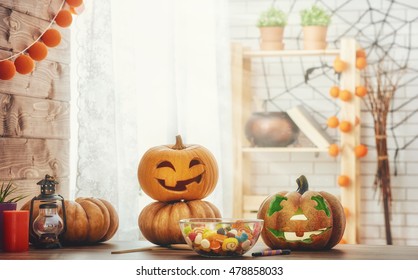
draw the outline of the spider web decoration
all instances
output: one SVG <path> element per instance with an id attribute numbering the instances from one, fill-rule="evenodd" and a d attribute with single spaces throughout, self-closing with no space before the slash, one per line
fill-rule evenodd
<path id="1" fill-rule="evenodd" d="M 368 88 L 369 96 L 363 99 L 362 112 L 373 116 L 374 124 L 362 123 L 362 130 L 367 131 L 366 135 L 372 135 L 375 131 L 376 145 L 370 144 L 368 148 L 375 148 L 380 153 L 379 137 L 384 138 L 385 145 L 386 159 L 378 158 L 378 167 L 376 172 L 374 185 L 376 189 L 380 188 L 379 199 L 383 201 L 385 216 L 386 240 L 387 244 L 392 244 L 392 240 L 390 228 L 390 204 L 392 199 L 390 184 L 389 159 L 387 157 L 387 150 L 393 151 L 394 175 L 398 174 L 397 165 L 398 154 L 402 150 L 406 150 L 417 142 L 418 134 L 406 136 L 403 142 L 398 135 L 407 130 L 408 121 L 417 117 L 418 109 L 418 93 L 411 93 L 411 85 L 415 85 L 418 80 L 418 66 L 415 60 L 411 64 L 411 59 L 418 57 L 418 40 L 413 40 L 413 33 L 418 27 L 418 3 L 414 1 L 402 0 L 396 0 L 368 1 L 332 1 L 318 0 L 311 3 L 327 9 L 331 16 L 331 22 L 329 29 L 333 28 L 333 22 L 338 21 L 338 35 L 334 37 L 328 36 L 328 48 L 339 48 L 340 40 L 344 37 L 354 37 L 367 54 L 368 69 L 362 73 L 362 81 Z M 278 100 L 288 95 L 311 111 L 314 117 L 321 123 L 325 123 L 324 108 L 332 106 L 336 115 L 340 107 L 327 95 L 328 91 L 318 90 L 316 80 L 323 76 L 331 83 L 338 84 L 339 77 L 332 68 L 332 63 L 324 58 L 319 58 L 320 63 L 310 67 L 306 67 L 306 58 L 298 58 L 302 73 L 305 73 L 304 80 L 290 85 L 286 81 L 286 71 L 282 69 L 282 79 L 284 83 L 284 88 L 281 92 L 274 94 L 270 92 L 267 77 L 265 81 L 267 89 L 267 97 L 264 102 L 281 111 L 283 107 L 278 105 Z M 324 103 L 320 108 L 312 106 L 306 98 L 302 98 L 294 90 L 301 86 L 309 88 L 322 98 Z M 296 49 L 303 49 L 302 30 L 295 37 L 284 37 L 292 42 L 296 42 Z M 290 1 L 290 7 L 287 13 L 289 17 L 299 16 L 299 11 L 295 6 L 297 1 Z M 384 135 L 379 135 L 382 129 L 378 133 L 379 114 L 384 114 Z M 355 10 L 360 13 L 358 18 L 346 17 L 345 13 Z M 386 146 L 387 132 L 392 141 L 390 147 Z M 271 5 L 275 7 L 282 5 L 273 0 Z M 266 73 L 264 59 L 262 63 L 264 75 Z M 382 159 L 386 161 L 384 168 L 380 165 Z M 394 98 L 396 94 L 401 94 L 400 98 Z M 284 61 L 280 59 L 282 66 Z"/>

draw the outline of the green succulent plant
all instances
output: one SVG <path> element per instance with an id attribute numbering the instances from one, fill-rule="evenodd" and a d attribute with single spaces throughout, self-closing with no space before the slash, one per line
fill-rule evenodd
<path id="1" fill-rule="evenodd" d="M 285 13 L 279 9 L 277 9 L 273 7 L 272 7 L 267 10 L 261 13 L 257 22 L 257 27 L 274 27 L 274 26 L 278 27 L 282 27 L 286 26 L 287 22 L 287 17 Z"/>
<path id="2" fill-rule="evenodd" d="M 17 202 L 27 197 L 28 196 L 22 195 L 16 195 L 12 197 L 9 196 L 11 196 L 17 191 L 17 187 L 14 186 L 10 180 L 9 183 L 8 182 L 6 186 L 4 182 L 3 182 L 0 189 L 0 203 L 10 203 Z"/>
<path id="3" fill-rule="evenodd" d="M 300 12 L 301 18 L 301 25 L 304 26 L 327 26 L 330 24 L 331 20 L 331 16 L 326 10 L 319 7 L 315 5 L 314 5 L 309 9 L 305 9 Z"/>

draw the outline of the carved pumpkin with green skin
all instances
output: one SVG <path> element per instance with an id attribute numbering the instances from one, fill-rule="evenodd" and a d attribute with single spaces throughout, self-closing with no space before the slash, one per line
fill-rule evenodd
<path id="1" fill-rule="evenodd" d="M 308 183 L 304 175 L 297 179 L 298 187 L 297 191 L 293 192 L 282 192 L 269 196 L 262 204 L 258 212 L 258 218 L 263 219 L 264 224 L 261 236 L 266 245 L 273 249 L 281 249 L 286 248 L 296 250 L 316 250 L 329 249 L 338 244 L 342 237 L 345 229 L 346 222 L 343 207 L 336 197 L 326 192 L 317 192 L 308 190 Z"/>

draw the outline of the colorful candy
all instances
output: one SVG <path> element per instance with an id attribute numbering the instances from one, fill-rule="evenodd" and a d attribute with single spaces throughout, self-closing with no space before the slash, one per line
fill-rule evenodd
<path id="1" fill-rule="evenodd" d="M 249 250 L 256 242 L 261 228 L 256 226 L 251 227 L 247 224 L 242 222 L 238 222 L 231 225 L 219 223 L 215 225 L 212 224 L 210 228 L 200 225 L 199 226 L 189 225 L 183 228 L 183 234 L 185 237 L 187 243 L 193 247 L 193 249 L 199 253 L 209 256 L 219 257 L 226 256 L 238 256 L 243 254 Z"/>
<path id="2" fill-rule="evenodd" d="M 225 239 L 222 245 L 222 250 L 227 251 L 235 251 L 237 248 L 239 243 L 237 239 L 235 238 L 229 238 Z"/>

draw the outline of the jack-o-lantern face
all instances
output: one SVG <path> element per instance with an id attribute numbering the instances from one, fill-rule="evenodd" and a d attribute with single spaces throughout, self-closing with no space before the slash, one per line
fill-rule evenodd
<path id="1" fill-rule="evenodd" d="M 214 189 L 216 185 L 218 177 L 218 167 L 215 159 L 209 150 L 199 145 L 183 145 L 181 137 L 177 136 L 175 146 L 160 146 L 149 149 L 143 156 L 139 164 L 138 171 L 138 177 L 141 188 L 148 195 L 154 199 L 165 202 L 170 201 L 191 200 L 202 199 L 209 195 Z"/>
<path id="2" fill-rule="evenodd" d="M 297 181 L 299 185 L 299 189 L 295 192 L 281 192 L 268 197 L 262 204 L 258 213 L 258 218 L 264 219 L 264 225 L 262 233 L 262 238 L 267 245 L 272 248 L 309 249 L 313 250 L 322 249 L 329 249 L 336 245 L 342 237 L 345 227 L 345 218 L 343 208 L 337 199 L 330 194 L 323 192 L 308 191 L 308 184 L 305 177 L 301 176 Z"/>

